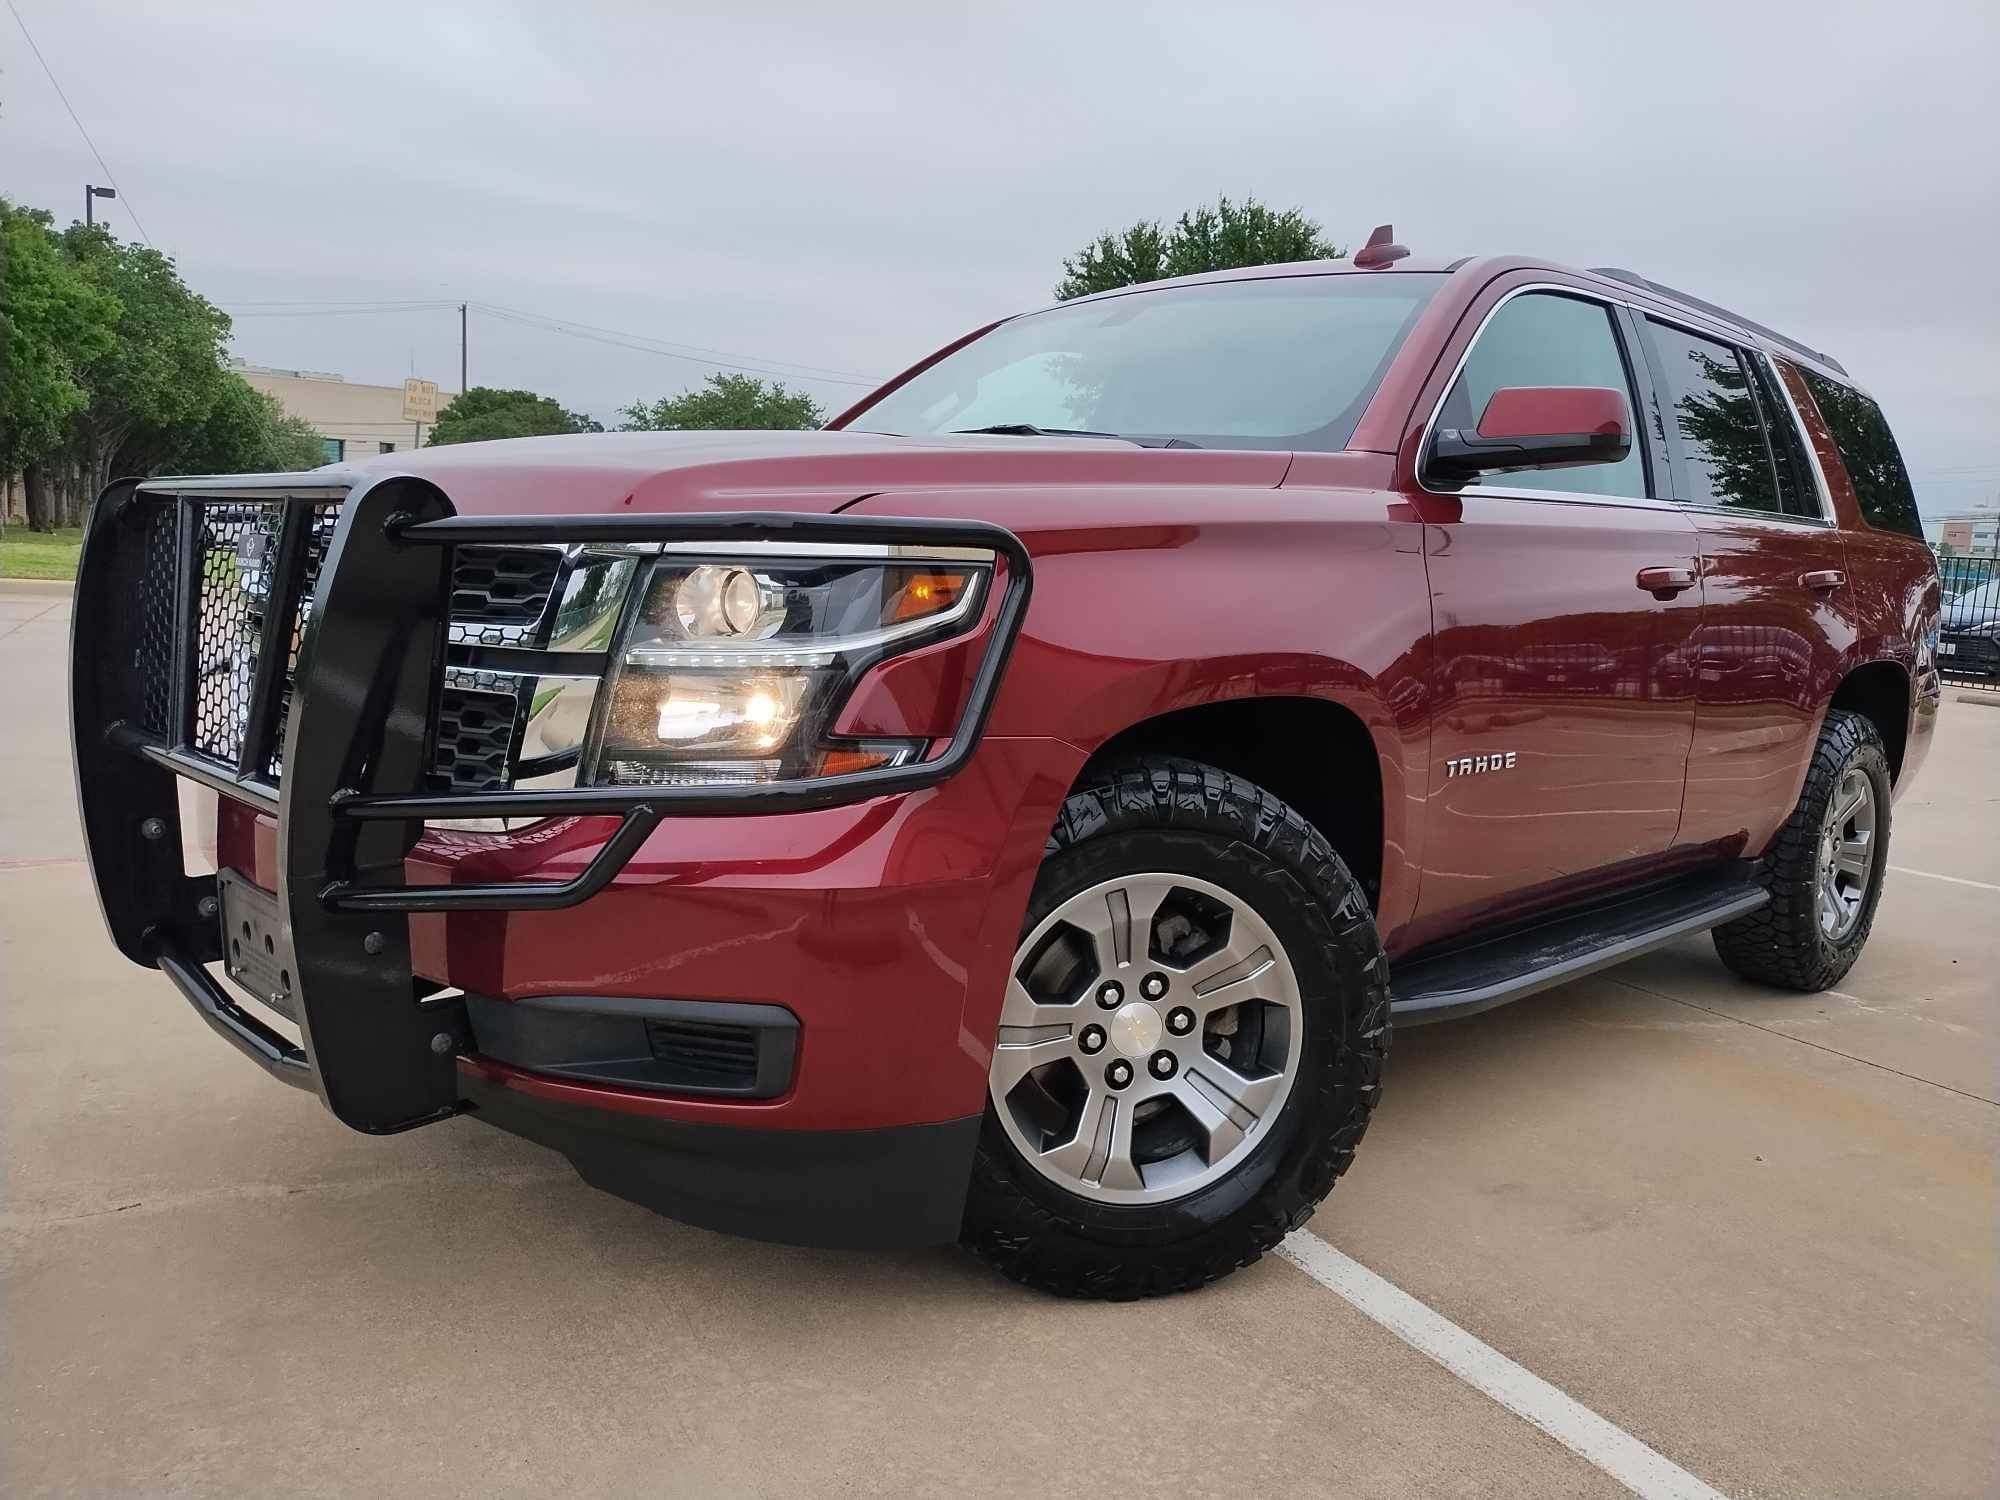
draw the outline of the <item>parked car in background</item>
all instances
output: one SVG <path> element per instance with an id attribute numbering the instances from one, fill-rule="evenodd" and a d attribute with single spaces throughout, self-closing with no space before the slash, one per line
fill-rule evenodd
<path id="1" fill-rule="evenodd" d="M 1392 1027 L 1482 1011 L 1703 929 L 1737 974 L 1795 992 L 1837 984 L 1866 943 L 1885 875 L 1892 805 L 1925 759 L 1938 699 L 1939 580 L 1883 413 L 1830 356 L 1640 276 L 1518 259 L 1415 260 L 1380 235 L 1353 261 L 1265 267 L 1118 290 L 997 322 L 930 356 L 815 433 L 606 434 L 458 445 L 292 475 L 120 482 L 97 504 L 82 558 L 72 670 L 77 775 L 91 859 L 112 938 L 133 961 L 158 967 L 221 1036 L 358 1130 L 387 1133 L 466 1114 L 556 1147 L 594 1184 L 700 1225 L 829 1245 L 962 1241 L 1013 1278 L 1063 1294 L 1124 1298 L 1198 1286 L 1254 1259 L 1311 1214 L 1352 1160 L 1379 1095 Z M 183 862 L 177 784 L 218 793 L 217 871 Z"/>
<path id="2" fill-rule="evenodd" d="M 2000 676 L 2000 578 L 1988 577 L 1985 581 L 1959 593 L 1945 602 L 1941 611 L 1939 654 L 1946 671 L 1969 676 Z"/>

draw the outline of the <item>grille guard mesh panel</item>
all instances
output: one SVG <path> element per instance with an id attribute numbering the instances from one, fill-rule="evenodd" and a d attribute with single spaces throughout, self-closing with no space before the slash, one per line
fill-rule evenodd
<path id="1" fill-rule="evenodd" d="M 241 759 L 250 718 L 256 671 L 284 507 L 280 503 L 243 502 L 205 505 L 197 513 L 195 639 L 191 678 L 194 700 L 192 748 L 232 766 Z"/>

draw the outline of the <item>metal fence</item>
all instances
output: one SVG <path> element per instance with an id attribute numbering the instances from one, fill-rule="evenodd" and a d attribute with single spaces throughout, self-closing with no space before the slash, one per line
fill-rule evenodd
<path id="1" fill-rule="evenodd" d="M 1938 664 L 1945 681 L 2000 690 L 2000 561 L 1992 557 L 1941 557 L 1938 562 L 1942 591 Z"/>

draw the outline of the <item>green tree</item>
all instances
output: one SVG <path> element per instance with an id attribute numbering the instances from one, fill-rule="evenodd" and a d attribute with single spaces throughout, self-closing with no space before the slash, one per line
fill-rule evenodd
<path id="1" fill-rule="evenodd" d="M 323 460 L 322 438 L 304 419 L 287 413 L 276 399 L 251 387 L 240 375 L 225 372 L 217 400 L 203 421 L 178 433 L 172 451 L 162 466 L 166 472 L 193 474 L 285 472 L 316 468 Z"/>
<path id="2" fill-rule="evenodd" d="M 85 410 L 91 396 L 82 379 L 82 368 L 110 352 L 119 308 L 116 299 L 91 283 L 64 257 L 51 233 L 48 213 L 20 208 L 0 198 L 0 478 L 27 471 L 31 526 L 52 531 L 59 519 L 42 462 L 61 447 L 72 421 Z"/>
<path id="3" fill-rule="evenodd" d="M 774 381 L 768 384 L 755 376 L 730 373 L 710 374 L 704 386 L 650 404 L 638 401 L 622 409 L 625 431 L 736 430 L 806 430 L 820 427 L 825 416 L 814 399 Z"/>
<path id="4" fill-rule="evenodd" d="M 97 494 L 114 474 L 156 473 L 187 434 L 205 421 L 225 390 L 225 352 L 231 320 L 182 281 L 171 259 L 150 247 L 117 241 L 105 228 L 72 224 L 59 238 L 82 276 L 115 298 L 119 308 L 111 347 L 84 364 L 81 377 L 91 399 L 70 424 L 66 507 L 80 520 L 82 505 Z"/>
<path id="5" fill-rule="evenodd" d="M 603 431 L 601 425 L 587 416 L 564 409 L 555 400 L 527 390 L 481 387 L 473 387 L 456 397 L 441 411 L 428 439 L 429 444 L 451 444 L 507 438 Z"/>
<path id="6" fill-rule="evenodd" d="M 1236 203 L 1224 196 L 1213 206 L 1205 205 L 1183 213 L 1171 229 L 1163 229 L 1158 221 L 1141 221 L 1120 232 L 1104 234 L 1063 262 L 1063 275 L 1054 292 L 1058 301 L 1168 277 L 1249 266 L 1338 257 L 1345 252 L 1324 237 L 1321 226 L 1298 209 L 1274 211 L 1252 197 Z"/>

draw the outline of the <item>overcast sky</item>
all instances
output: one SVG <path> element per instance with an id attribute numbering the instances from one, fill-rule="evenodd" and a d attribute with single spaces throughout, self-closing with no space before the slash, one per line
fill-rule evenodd
<path id="1" fill-rule="evenodd" d="M 1347 244 L 1387 219 L 1419 254 L 1522 253 L 1637 269 L 1830 350 L 1884 401 L 1931 514 L 2000 493 L 2000 5 L 1929 1 L 1652 6 L 1491 4 L 1106 6 L 793 4 L 346 4 L 312 6 L 11 0 L 125 195 L 105 217 L 175 256 L 188 282 L 236 316 L 235 353 L 254 362 L 392 383 L 411 373 L 458 384 L 457 311 L 441 308 L 307 315 L 275 303 L 472 301 L 642 340 L 725 351 L 731 363 L 881 377 L 982 320 L 1046 301 L 1064 256 L 1103 228 L 1176 213 L 1221 191 L 1305 209 Z M 582 339 L 473 310 L 472 383 L 533 387 L 598 416 L 699 381 L 711 364 Z M 0 15 L 0 194 L 74 218 L 100 169 L 10 15 Z M 793 381 L 835 410 L 862 387 L 811 375 Z"/>

